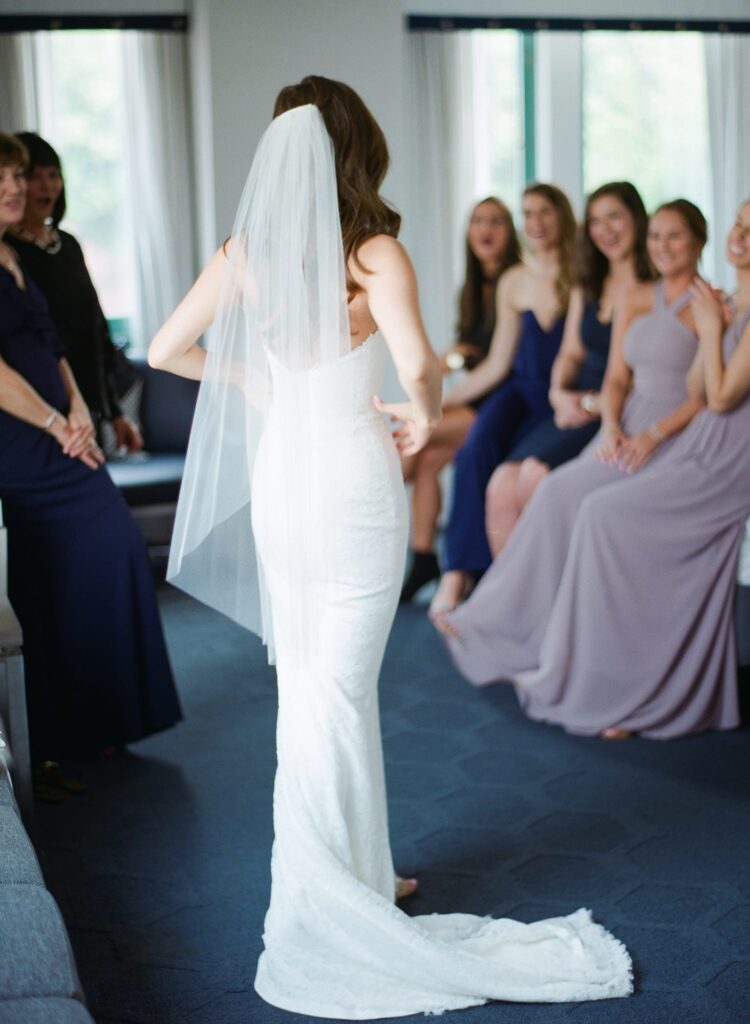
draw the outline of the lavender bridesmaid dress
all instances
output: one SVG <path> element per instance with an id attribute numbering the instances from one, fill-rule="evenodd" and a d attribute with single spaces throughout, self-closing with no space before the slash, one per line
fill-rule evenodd
<path id="1" fill-rule="evenodd" d="M 540 649 L 561 580 L 576 519 L 582 500 L 600 488 L 616 494 L 625 491 L 635 478 L 616 467 L 600 462 L 595 454 L 600 442 L 598 434 L 579 456 L 548 475 L 538 487 L 506 545 L 466 602 L 445 617 L 459 636 L 447 638 L 448 649 L 458 669 L 476 685 L 512 679 L 539 666 Z M 621 422 L 626 433 L 635 436 L 687 399 L 686 377 L 697 350 L 697 338 L 677 313 L 691 300 L 686 291 L 671 306 L 665 302 L 662 283 L 655 283 L 652 312 L 634 320 L 624 340 L 623 355 L 633 374 L 633 387 L 625 403 Z M 676 440 L 672 437 L 659 446 L 648 465 L 659 466 Z"/>
<path id="2" fill-rule="evenodd" d="M 750 512 L 750 396 L 727 415 L 704 410 L 684 431 L 663 461 L 631 479 L 626 487 L 602 490 L 586 499 L 578 514 L 565 570 L 541 648 L 540 667 L 517 677 L 519 700 L 529 716 L 561 724 L 571 732 L 590 734 L 614 725 L 657 738 L 669 738 L 710 728 L 725 729 L 739 725 L 733 607 L 738 552 L 745 520 Z M 750 321 L 748 312 L 729 327 L 722 343 L 726 362 Z"/>

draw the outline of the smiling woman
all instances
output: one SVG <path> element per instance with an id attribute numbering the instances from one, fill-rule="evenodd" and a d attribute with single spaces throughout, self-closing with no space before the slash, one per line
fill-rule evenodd
<path id="1" fill-rule="evenodd" d="M 121 496 L 102 466 L 103 456 L 94 438 L 94 429 L 43 296 L 6 241 L 6 231 L 19 226 L 25 210 L 27 150 L 18 139 L 0 133 L 0 495 L 8 538 L 8 595 L 22 628 L 32 754 L 36 763 L 90 755 L 105 748 L 123 745 L 175 723 L 181 716 L 160 625 L 149 561 L 139 532 Z M 56 801 L 69 795 L 56 773 L 40 767 L 36 796 Z"/>
<path id="2" fill-rule="evenodd" d="M 601 400 L 602 430 L 580 456 L 550 474 L 540 483 L 509 541 L 467 601 L 455 611 L 441 616 L 437 625 L 447 634 L 450 651 L 460 670 L 475 684 L 517 679 L 537 669 L 568 557 L 574 557 L 574 534 L 595 491 L 606 491 L 616 505 L 617 491 L 626 488 L 633 472 L 660 465 L 677 437 L 703 407 L 702 399 L 689 394 L 687 380 L 699 349 L 695 325 L 688 306 L 700 256 L 706 237 L 706 223 L 700 211 L 685 199 L 672 201 L 651 215 L 647 250 L 661 278 L 657 283 L 640 283 L 628 294 L 615 327 Z M 521 701 L 533 706 L 533 694 L 518 690 Z M 548 708 L 537 717 L 548 717 L 554 713 Z"/>
<path id="3" fill-rule="evenodd" d="M 52 317 L 65 345 L 68 357 L 88 408 L 92 414 L 98 431 L 104 421 L 112 422 L 117 446 L 137 451 L 143 444 L 139 431 L 121 410 L 114 381 L 117 354 L 80 246 L 75 237 L 58 227 L 66 212 L 66 193 L 60 157 L 47 142 L 34 133 L 20 133 L 19 137 L 29 152 L 30 161 L 27 170 L 27 204 L 22 220 L 10 229 L 9 236 L 25 267 L 45 295 Z"/>
<path id="4" fill-rule="evenodd" d="M 520 245 L 510 212 L 504 203 L 494 196 L 477 203 L 472 212 L 465 241 L 466 273 L 461 293 L 457 341 L 442 357 L 443 372 L 447 375 L 454 370 L 476 368 L 487 355 L 496 322 L 496 293 L 501 276 L 520 261 Z M 402 456 L 402 469 L 406 480 L 413 481 L 411 542 L 412 566 L 401 594 L 401 602 L 410 601 L 425 584 L 438 577 L 440 573 L 434 543 L 441 503 L 439 473 L 451 461 L 468 434 L 482 401 L 481 397 L 447 408 L 427 446 L 417 456 Z"/>
<path id="5" fill-rule="evenodd" d="M 451 516 L 446 531 L 446 568 L 431 606 L 432 616 L 456 607 L 470 586 L 490 565 L 491 555 L 484 529 L 485 490 L 494 469 L 505 459 L 524 435 L 553 414 L 548 399 L 551 368 L 559 348 L 572 281 L 576 222 L 567 196 L 554 185 L 538 183 L 528 186 L 523 195 L 524 232 L 530 255 L 527 262 L 511 268 L 502 278 L 498 291 L 498 318 L 487 359 L 443 399 L 446 410 L 484 396 L 477 418 L 456 458 Z"/>

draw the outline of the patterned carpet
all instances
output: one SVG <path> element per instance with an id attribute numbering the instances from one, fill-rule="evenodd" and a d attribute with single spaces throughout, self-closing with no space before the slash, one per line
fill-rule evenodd
<path id="1" fill-rule="evenodd" d="M 456 675 L 420 608 L 400 611 L 387 653 L 382 680 L 382 703 L 394 851 L 399 871 L 420 877 L 421 889 L 404 908 L 419 913 L 459 910 L 528 919 L 565 914 L 585 905 L 630 948 L 635 962 L 637 991 L 631 1000 L 558 1006 L 495 1004 L 451 1015 L 457 1023 L 612 1024 L 737 1024 L 750 1020 L 750 741 L 747 730 L 662 743 L 635 739 L 619 743 L 577 738 L 524 719 L 509 687 L 474 691 Z M 185 724 L 131 748 L 130 753 L 83 769 L 93 790 L 60 806 L 39 805 L 39 841 L 46 877 L 68 924 L 89 1006 L 99 1024 L 281 1024 L 302 1019 L 263 1004 L 252 987 L 269 887 L 275 698 L 273 674 L 256 639 L 166 586 L 160 595 L 170 647 L 186 710 Z"/>

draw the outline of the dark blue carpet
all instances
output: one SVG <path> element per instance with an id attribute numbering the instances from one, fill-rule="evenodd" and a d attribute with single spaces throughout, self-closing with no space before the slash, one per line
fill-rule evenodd
<path id="1" fill-rule="evenodd" d="M 405 909 L 420 913 L 458 910 L 531 920 L 587 907 L 630 948 L 636 964 L 637 994 L 629 1000 L 559 1006 L 496 1004 L 451 1015 L 460 1022 L 611 1024 L 736 1024 L 750 1020 L 750 740 L 746 730 L 663 743 L 636 739 L 619 743 L 577 738 L 524 719 L 509 688 L 471 689 L 454 672 L 421 609 L 401 609 L 387 653 L 382 680 L 383 721 L 396 863 L 402 873 L 419 875 L 422 890 Z M 160 598 L 172 655 L 186 710 L 185 724 L 84 770 L 93 790 L 60 806 L 39 805 L 39 841 L 47 879 L 68 923 L 89 1005 L 99 1024 L 276 1024 L 301 1019 L 263 1004 L 252 987 L 269 887 L 275 700 L 274 678 L 258 640 L 167 587 Z"/>

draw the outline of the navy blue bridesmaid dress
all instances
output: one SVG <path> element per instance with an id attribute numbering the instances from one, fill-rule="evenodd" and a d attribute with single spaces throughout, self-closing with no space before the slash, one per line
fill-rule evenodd
<path id="1" fill-rule="evenodd" d="M 0 410 L 0 499 L 8 535 L 8 594 L 23 630 L 32 755 L 36 761 L 86 756 L 107 747 L 127 744 L 175 724 L 182 716 L 163 637 L 149 560 L 139 531 L 104 467 L 92 471 L 78 460 L 65 456 L 56 441 L 42 430 Z M 58 361 L 65 353 L 41 293 L 28 276 L 24 292 L 8 271 L 0 268 L 0 356 L 52 406 L 65 414 L 68 403 Z"/>
<path id="2" fill-rule="evenodd" d="M 485 529 L 485 492 L 493 472 L 527 434 L 553 415 L 548 396 L 551 369 L 562 340 L 565 316 L 559 317 L 548 331 L 541 326 L 532 310 L 525 310 L 521 315 L 521 334 L 510 376 L 484 398 L 466 440 L 455 457 L 452 508 L 445 532 L 445 570 L 464 570 L 479 578 L 489 567 L 492 560 Z"/>
<path id="3" fill-rule="evenodd" d="M 508 462 L 519 461 L 533 456 L 553 469 L 579 455 L 602 427 L 599 419 L 575 428 L 558 428 L 552 418 L 548 418 L 523 438 L 508 456 Z M 581 341 L 586 353 L 577 378 L 575 390 L 600 392 L 605 374 L 611 337 L 612 324 L 599 319 L 600 309 L 598 300 L 589 302 L 585 306 L 580 333 Z"/>

